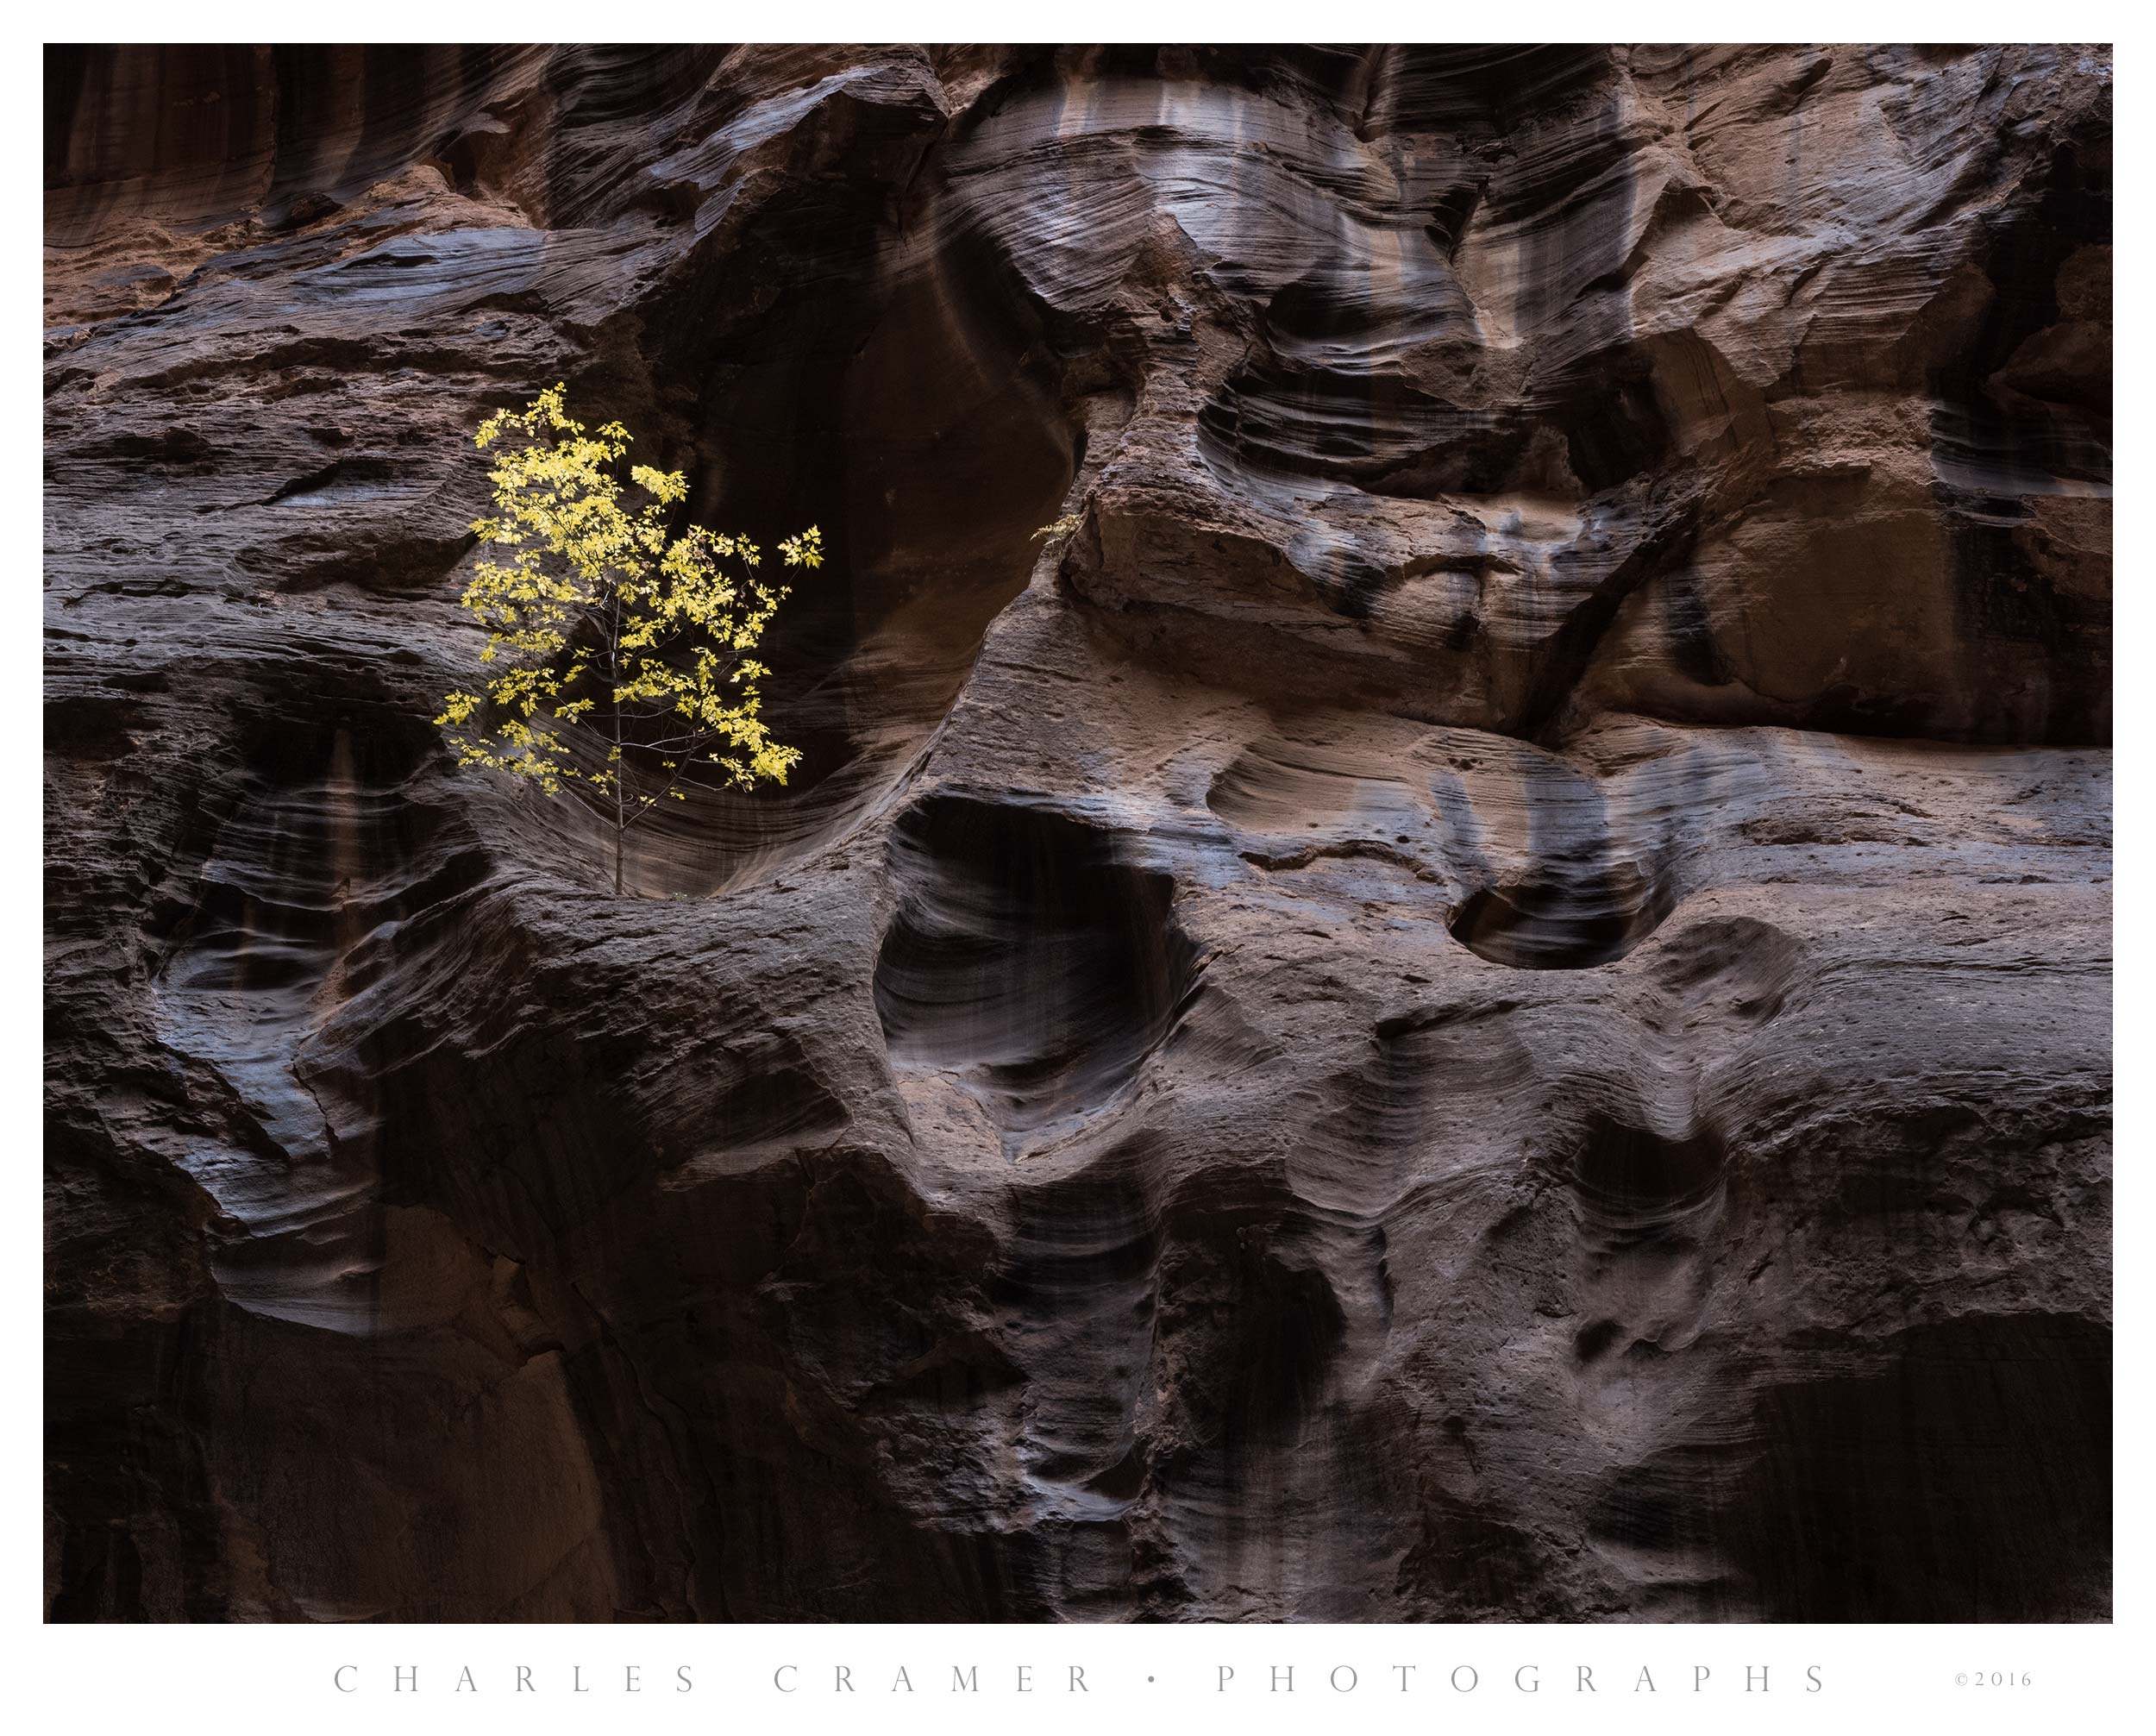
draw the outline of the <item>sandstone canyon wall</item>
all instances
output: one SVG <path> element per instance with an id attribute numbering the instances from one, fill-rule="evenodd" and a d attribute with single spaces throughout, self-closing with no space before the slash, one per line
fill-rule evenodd
<path id="1" fill-rule="evenodd" d="M 53 1619 L 2087 1619 L 2110 1612 L 2110 63 L 2099 49 L 233 49 L 52 50 L 46 63 L 47 1608 Z M 471 428 L 555 379 L 694 481 L 697 517 L 762 536 L 820 522 L 834 555 L 774 642 L 774 724 L 808 758 L 783 793 L 692 804 L 641 843 L 624 899 L 580 814 L 453 769 L 427 720 L 479 647 L 454 603 L 486 485 Z"/>

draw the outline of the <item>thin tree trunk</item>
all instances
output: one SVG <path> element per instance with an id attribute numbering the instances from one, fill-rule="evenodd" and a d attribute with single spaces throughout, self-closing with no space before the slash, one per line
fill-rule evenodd
<path id="1" fill-rule="evenodd" d="M 615 599 L 610 646 L 610 687 L 612 693 L 612 710 L 614 750 L 613 769 L 616 819 L 614 891 L 616 897 L 623 896 L 625 833 L 623 737 L 618 678 L 619 597 Z"/>

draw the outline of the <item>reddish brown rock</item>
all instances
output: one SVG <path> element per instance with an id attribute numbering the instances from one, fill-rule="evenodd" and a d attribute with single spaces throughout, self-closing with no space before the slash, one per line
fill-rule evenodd
<path id="1" fill-rule="evenodd" d="M 2109 54 L 2096 49 L 188 49 L 54 50 L 47 63 L 47 1608 L 53 1619 L 2069 1619 L 2110 1611 Z M 835 555 L 775 644 L 777 723 L 808 758 L 783 795 L 693 805 L 648 839 L 618 900 L 590 826 L 451 766 L 425 719 L 478 654 L 454 602 L 486 479 L 469 429 L 554 379 L 693 479 L 698 515 L 761 536 L 820 522 Z"/>

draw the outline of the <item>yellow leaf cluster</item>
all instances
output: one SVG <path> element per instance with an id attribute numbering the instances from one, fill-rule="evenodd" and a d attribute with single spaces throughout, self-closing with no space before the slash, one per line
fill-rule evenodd
<path id="1" fill-rule="evenodd" d="M 565 386 L 557 383 L 521 410 L 497 410 L 477 430 L 476 447 L 493 454 L 491 511 L 471 526 L 484 548 L 460 603 L 486 630 L 485 680 L 475 690 L 451 693 L 436 718 L 461 762 L 528 778 L 549 795 L 580 787 L 612 813 L 618 835 L 666 799 L 686 799 L 686 787 L 705 782 L 744 787 L 785 780 L 801 754 L 772 738 L 761 718 L 763 666 L 753 655 L 792 587 L 764 576 L 762 552 L 750 539 L 673 521 L 690 491 L 684 473 L 632 465 L 626 486 L 642 498 L 632 505 L 619 474 L 632 439 L 618 421 L 591 429 L 568 415 Z M 777 544 L 783 568 L 814 570 L 824 563 L 822 533 L 813 526 Z"/>

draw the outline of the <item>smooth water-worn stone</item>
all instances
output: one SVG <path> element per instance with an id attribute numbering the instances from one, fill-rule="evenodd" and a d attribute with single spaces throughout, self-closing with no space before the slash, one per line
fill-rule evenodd
<path id="1" fill-rule="evenodd" d="M 47 1608 L 53 1619 L 2090 1619 L 2110 1613 L 2110 68 L 2108 50 L 1539 48 L 55 49 L 46 72 Z M 455 604 L 486 488 L 477 421 L 555 381 L 692 480 L 697 517 L 768 540 L 815 521 L 833 551 L 772 636 L 772 722 L 805 756 L 787 789 L 689 802 L 637 839 L 620 899 L 595 821 L 452 767 L 427 720 L 480 648 Z"/>

